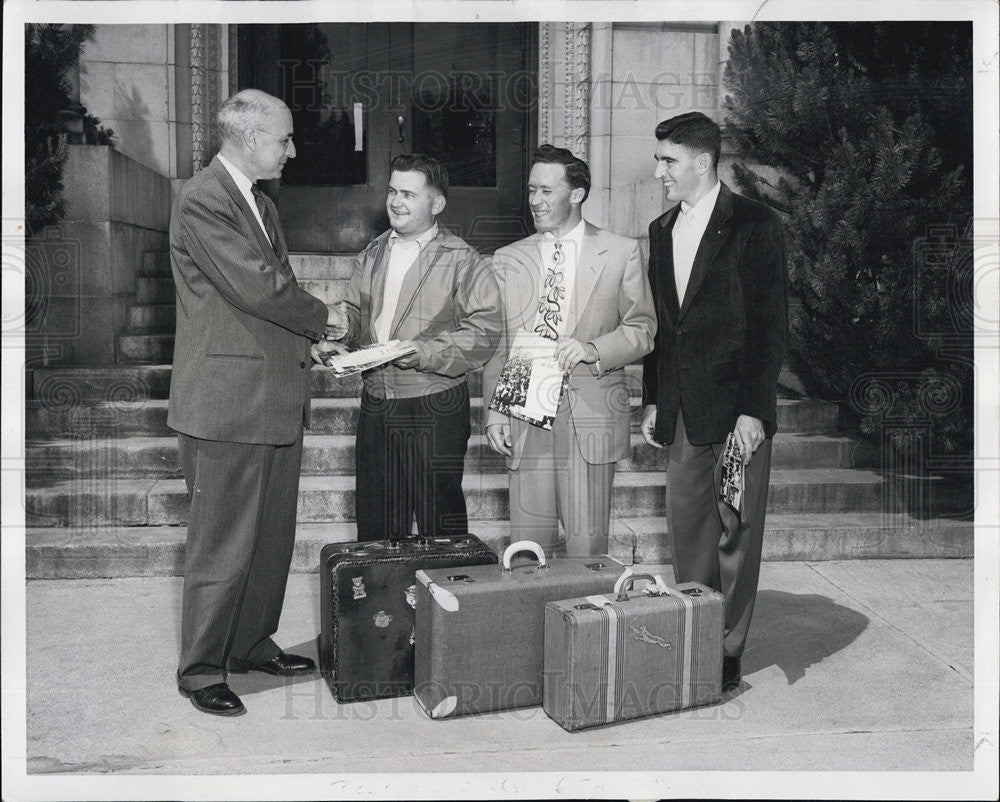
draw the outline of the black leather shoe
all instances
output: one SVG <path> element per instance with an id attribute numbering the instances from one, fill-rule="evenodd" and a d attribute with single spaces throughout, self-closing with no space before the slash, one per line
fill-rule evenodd
<path id="1" fill-rule="evenodd" d="M 238 715 L 246 712 L 244 705 L 238 696 L 224 683 L 219 683 L 195 690 L 179 689 L 182 694 L 187 696 L 199 711 L 211 714 L 229 716 Z"/>
<path id="2" fill-rule="evenodd" d="M 741 679 L 741 657 L 730 657 L 726 656 L 723 659 L 722 684 L 721 689 L 723 693 L 734 689 L 740 685 Z"/>
<path id="3" fill-rule="evenodd" d="M 279 654 L 261 663 L 246 665 L 231 662 L 229 670 L 234 673 L 244 673 L 248 671 L 258 671 L 279 676 L 291 676 L 309 673 L 314 671 L 316 667 L 314 661 L 307 657 L 281 652 Z"/>

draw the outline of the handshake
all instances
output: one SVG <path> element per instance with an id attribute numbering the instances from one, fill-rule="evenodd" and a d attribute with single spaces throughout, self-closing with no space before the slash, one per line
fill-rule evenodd
<path id="1" fill-rule="evenodd" d="M 329 359 L 331 354 L 337 355 L 348 353 L 353 349 L 341 341 L 350 332 L 350 320 L 345 302 L 339 301 L 328 308 L 328 318 L 324 331 L 323 338 L 311 346 L 311 357 L 315 363 L 330 367 Z M 394 343 L 394 352 L 400 355 L 390 361 L 399 368 L 414 369 L 419 368 L 419 358 L 416 343 L 410 340 Z"/>
<path id="2" fill-rule="evenodd" d="M 344 301 L 339 301 L 328 309 L 328 318 L 324 332 L 324 340 L 340 340 L 347 335 L 349 328 L 349 319 L 344 307 Z"/>
<path id="3" fill-rule="evenodd" d="M 350 325 L 348 315 L 341 300 L 328 309 L 328 317 L 322 339 L 312 345 L 310 350 L 313 361 L 318 364 L 327 365 L 323 355 L 336 354 L 342 354 L 347 352 L 351 349 L 345 344 L 339 341 L 348 334 Z"/>

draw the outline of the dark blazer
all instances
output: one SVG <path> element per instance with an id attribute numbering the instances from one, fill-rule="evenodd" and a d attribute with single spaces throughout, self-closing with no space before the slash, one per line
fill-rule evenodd
<path id="1" fill-rule="evenodd" d="M 177 296 L 177 324 L 167 423 L 171 428 L 197 438 L 233 442 L 282 445 L 294 442 L 308 418 L 310 371 L 310 341 L 321 338 L 328 314 L 324 302 L 300 288 L 287 261 L 287 249 L 279 229 L 276 248 L 272 247 L 226 168 L 217 158 L 185 183 L 174 204 L 170 224 L 170 255 Z"/>
<path id="2" fill-rule="evenodd" d="M 787 334 L 787 270 L 784 231 L 778 215 L 768 206 L 733 193 L 724 183 L 696 254 L 682 307 L 678 304 L 672 254 L 672 228 L 679 212 L 676 206 L 653 221 L 649 227 L 650 246 L 649 277 L 656 304 L 659 325 L 653 350 L 643 362 L 643 404 L 657 404 L 655 438 L 664 444 L 673 442 L 678 409 L 682 409 L 688 439 L 695 445 L 723 442 L 741 413 L 762 419 L 766 438 L 776 432 L 776 382 L 784 360 Z"/>

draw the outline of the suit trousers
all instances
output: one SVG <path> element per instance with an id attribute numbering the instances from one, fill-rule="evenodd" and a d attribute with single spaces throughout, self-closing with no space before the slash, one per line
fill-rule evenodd
<path id="1" fill-rule="evenodd" d="M 724 655 L 738 658 L 743 652 L 754 607 L 758 582 L 769 481 L 772 441 L 769 437 L 757 448 L 745 470 L 744 511 L 741 520 L 728 515 L 729 523 L 722 523 L 714 474 L 715 465 L 722 452 L 723 443 L 694 446 L 687 439 L 682 416 L 679 410 L 674 440 L 669 447 L 667 474 L 667 520 L 676 582 L 699 582 L 723 593 L 725 598 Z"/>
<path id="2" fill-rule="evenodd" d="M 567 556 L 587 556 L 607 553 L 615 462 L 592 464 L 583 459 L 578 440 L 580 433 L 574 424 L 571 412 L 565 400 L 557 414 L 551 432 L 531 426 L 526 435 L 520 461 L 516 470 L 510 472 L 510 516 L 512 540 L 526 539 L 536 541 L 550 557 L 555 548 L 560 523 L 565 533 L 565 547 Z"/>
<path id="3" fill-rule="evenodd" d="M 178 433 L 180 460 L 191 502 L 185 557 L 179 685 L 188 691 L 225 681 L 227 667 L 253 665 L 267 660 L 281 652 L 270 637 L 277 630 L 293 551 L 302 446 L 302 433 L 289 445 L 248 444 L 205 440 Z"/>
<path id="4" fill-rule="evenodd" d="M 415 516 L 419 534 L 423 537 L 462 535 L 468 533 L 468 516 L 462 484 L 464 462 L 471 430 L 468 385 L 462 384 L 443 391 L 413 398 L 379 398 L 366 392 L 362 396 L 356 444 L 356 483 L 355 506 L 359 541 L 410 537 Z"/>

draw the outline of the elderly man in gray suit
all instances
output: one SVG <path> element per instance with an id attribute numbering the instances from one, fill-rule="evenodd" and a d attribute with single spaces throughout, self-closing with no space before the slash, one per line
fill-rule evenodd
<path id="1" fill-rule="evenodd" d="M 310 367 L 324 349 L 323 334 L 346 331 L 346 317 L 299 287 L 292 272 L 274 204 L 257 186 L 256 181 L 278 178 L 287 159 L 295 156 L 292 116 L 282 101 L 257 90 L 245 90 L 225 101 L 218 115 L 220 154 L 184 185 L 174 204 L 170 226 L 170 254 L 177 295 L 177 328 L 167 424 L 178 433 L 180 459 L 191 502 L 185 557 L 180 660 L 177 676 L 180 691 L 202 712 L 235 716 L 246 709 L 226 683 L 227 672 L 260 671 L 277 675 L 305 674 L 316 667 L 311 659 L 284 653 L 270 637 L 278 627 L 294 540 L 303 425 L 308 425 Z"/>

